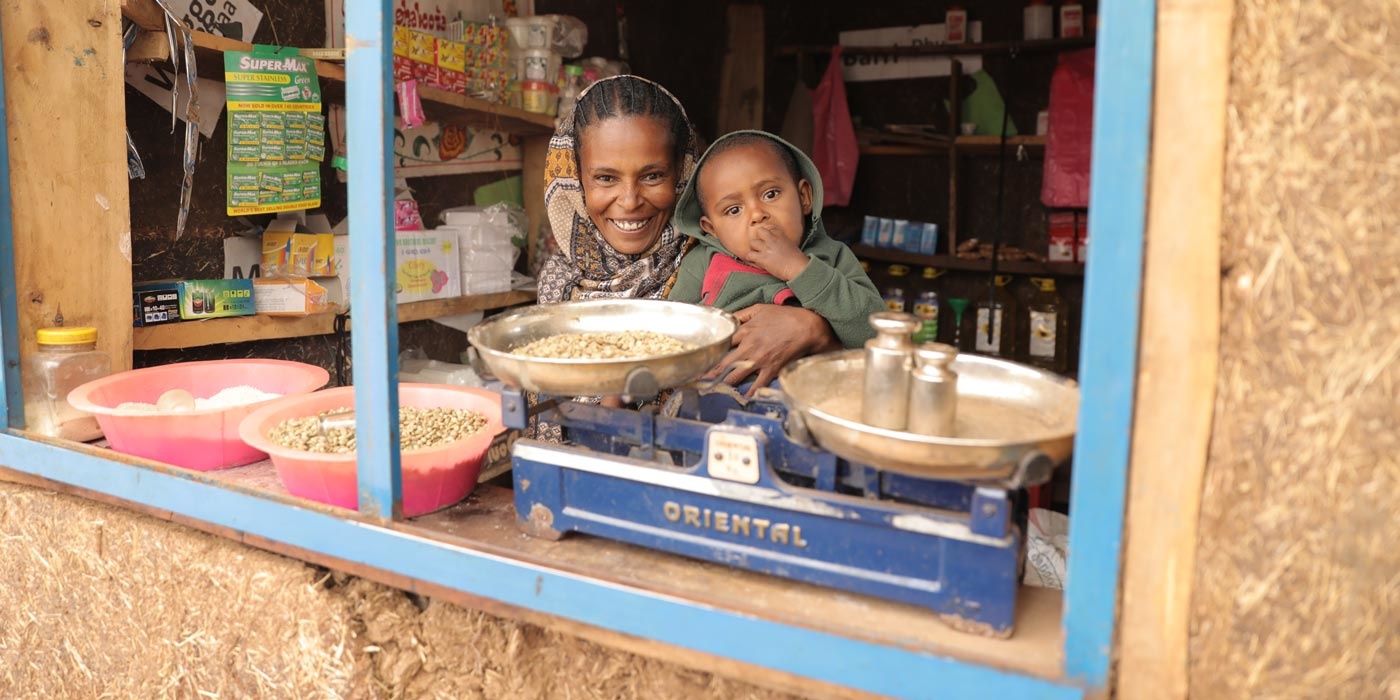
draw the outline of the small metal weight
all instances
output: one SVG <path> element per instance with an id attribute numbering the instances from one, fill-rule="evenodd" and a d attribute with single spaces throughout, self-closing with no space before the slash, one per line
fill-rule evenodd
<path id="1" fill-rule="evenodd" d="M 897 312 L 876 312 L 868 320 L 878 335 L 865 343 L 865 370 L 862 412 L 862 422 L 873 427 L 904 431 L 908 419 L 909 393 L 913 367 L 913 334 L 921 325 L 921 320 L 912 314 Z"/>
<path id="2" fill-rule="evenodd" d="M 951 437 L 956 433 L 957 392 L 958 374 L 949 368 L 958 353 L 954 347 L 940 343 L 923 343 L 916 348 L 914 354 L 917 367 L 914 371 L 909 394 L 907 431 L 924 435 Z"/>

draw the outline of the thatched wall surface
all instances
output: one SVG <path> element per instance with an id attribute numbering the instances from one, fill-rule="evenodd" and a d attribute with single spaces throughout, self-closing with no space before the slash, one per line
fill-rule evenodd
<path id="1" fill-rule="evenodd" d="M 780 700 L 786 696 L 708 674 L 603 647 L 577 638 L 442 603 L 254 549 L 162 521 L 77 498 L 0 482 L 0 698 L 15 700 L 62 698 L 388 699 L 555 698 L 598 699 L 710 698 Z"/>
<path id="2" fill-rule="evenodd" d="M 1400 169 L 1400 3 L 1393 0 L 1239 0 L 1233 39 L 1225 184 L 1221 363 L 1216 418 L 1203 499 L 1190 654 L 1191 696 L 1203 698 L 1400 698 L 1400 495 Z"/>

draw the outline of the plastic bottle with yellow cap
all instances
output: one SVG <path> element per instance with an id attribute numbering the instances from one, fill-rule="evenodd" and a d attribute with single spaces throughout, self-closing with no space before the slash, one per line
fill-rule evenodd
<path id="1" fill-rule="evenodd" d="M 973 299 L 973 312 L 967 322 L 971 325 L 972 337 L 971 349 L 974 353 L 1007 359 L 1015 359 L 1015 338 L 1014 325 L 1017 314 L 1015 297 L 1007 290 L 1012 278 L 1008 275 L 997 275 L 989 287 L 985 287 Z"/>
<path id="2" fill-rule="evenodd" d="M 28 363 L 33 382 L 32 396 L 26 394 L 25 411 L 26 426 L 29 431 L 44 435 L 78 441 L 91 441 L 103 436 L 95 417 L 73 408 L 66 397 L 75 388 L 90 381 L 109 375 L 111 371 L 110 357 L 97 350 L 97 329 L 90 327 L 58 327 L 37 330 L 38 351 L 31 356 Z"/>

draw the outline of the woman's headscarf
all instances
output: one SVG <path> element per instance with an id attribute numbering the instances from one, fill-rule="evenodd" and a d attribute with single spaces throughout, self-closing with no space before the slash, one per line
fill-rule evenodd
<path id="1" fill-rule="evenodd" d="M 538 296 L 539 303 L 602 298 L 659 298 L 664 296 L 689 242 L 668 219 L 656 242 L 645 252 L 635 255 L 620 254 L 605 240 L 586 209 L 583 190 L 579 179 L 578 140 L 571 115 L 561 123 L 550 141 L 545 170 L 545 202 L 548 219 L 560 252 L 546 261 L 540 274 Z M 597 81 L 579 94 L 580 103 L 589 92 L 618 80 L 637 80 L 652 85 L 674 102 L 684 122 L 688 139 L 677 167 L 676 192 L 679 197 L 693 173 L 698 154 L 698 145 L 693 126 L 679 101 L 661 86 L 636 76 L 624 75 Z"/>

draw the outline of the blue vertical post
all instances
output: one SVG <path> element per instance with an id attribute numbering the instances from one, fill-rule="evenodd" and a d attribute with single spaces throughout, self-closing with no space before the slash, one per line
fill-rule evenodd
<path id="1" fill-rule="evenodd" d="M 8 154 L 8 117 L 6 107 L 3 54 L 0 52 L 0 271 L 5 271 L 0 276 L 0 345 L 3 349 L 3 368 L 0 372 L 0 398 L 6 426 L 20 429 L 24 424 L 17 314 L 17 293 L 13 239 L 10 164 Z"/>
<path id="2" fill-rule="evenodd" d="M 357 0 L 346 6 L 348 187 L 351 246 L 351 307 L 354 313 L 352 341 L 356 417 L 359 509 L 364 513 L 392 519 L 401 515 L 401 478 L 398 423 L 397 364 L 398 336 L 392 213 L 393 187 L 392 136 L 392 0 Z"/>
<path id="3" fill-rule="evenodd" d="M 1097 42 L 1089 224 L 1091 248 L 1086 273 L 1080 374 L 1082 397 L 1072 479 L 1068 570 L 1064 616 L 1067 675 L 1094 690 L 1107 684 L 1113 643 L 1137 363 L 1151 129 L 1156 8 L 1154 0 L 1118 0 L 1100 5 L 1101 25 Z"/>

